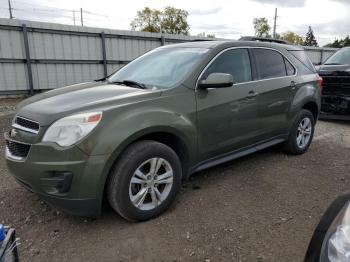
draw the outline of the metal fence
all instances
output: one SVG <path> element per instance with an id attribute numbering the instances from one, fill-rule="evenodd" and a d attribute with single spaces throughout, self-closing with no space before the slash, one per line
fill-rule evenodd
<path id="1" fill-rule="evenodd" d="M 304 47 L 305 50 L 309 57 L 312 62 L 316 65 L 320 64 L 327 60 L 332 54 L 338 50 L 337 48 L 326 48 L 320 47 L 322 48 L 316 47 Z"/>
<path id="2" fill-rule="evenodd" d="M 5 19 L 0 19 L 0 95 L 30 93 L 59 87 L 100 78 L 108 75 L 143 53 L 162 45 L 191 41 L 199 38 L 179 35 L 151 33 L 131 31 L 81 27 L 57 24 Z"/>
<path id="3" fill-rule="evenodd" d="M 48 23 L 5 19 L 0 18 L 0 95 L 33 93 L 43 90 L 52 89 L 76 83 L 89 81 L 107 76 L 138 56 L 161 45 L 191 41 L 199 38 L 180 35 L 163 34 L 132 31 L 82 27 Z M 337 49 L 323 48 L 312 48 L 306 47 L 307 53 L 315 64 L 319 63 L 329 57 Z"/>

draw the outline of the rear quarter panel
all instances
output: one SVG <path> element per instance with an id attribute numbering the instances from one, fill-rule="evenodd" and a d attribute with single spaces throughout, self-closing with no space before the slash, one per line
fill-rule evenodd
<path id="1" fill-rule="evenodd" d="M 292 124 L 298 112 L 302 109 L 304 105 L 310 102 L 316 103 L 319 111 L 321 103 L 321 91 L 317 83 L 318 74 L 314 74 L 300 75 L 296 77 L 297 87 L 294 96 L 292 100 L 291 105 L 289 112 L 289 116 L 290 124 Z"/>

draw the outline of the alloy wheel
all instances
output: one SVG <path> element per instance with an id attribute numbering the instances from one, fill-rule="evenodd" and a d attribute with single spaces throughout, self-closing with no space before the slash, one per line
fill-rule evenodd
<path id="1" fill-rule="evenodd" d="M 297 141 L 297 146 L 301 149 L 305 148 L 308 144 L 311 138 L 312 132 L 312 123 L 310 119 L 311 118 L 306 117 L 302 119 L 298 127 L 296 139 Z"/>
<path id="2" fill-rule="evenodd" d="M 149 159 L 144 162 L 135 170 L 133 175 L 130 181 L 129 190 L 129 196 L 132 203 L 135 207 L 141 210 L 151 210 L 159 206 L 168 196 L 170 192 L 173 185 L 173 181 L 174 175 L 173 170 L 169 162 L 162 158 L 157 157 Z"/>

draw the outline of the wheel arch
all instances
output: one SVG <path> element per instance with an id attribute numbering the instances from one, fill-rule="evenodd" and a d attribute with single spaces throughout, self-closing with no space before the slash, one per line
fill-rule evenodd
<path id="1" fill-rule="evenodd" d="M 191 146 L 186 138 L 175 130 L 171 128 L 167 127 L 158 127 L 156 128 L 151 128 L 146 130 L 142 130 L 132 135 L 116 148 L 110 156 L 106 163 L 101 181 L 100 188 L 99 192 L 101 201 L 102 202 L 104 197 L 106 184 L 107 179 L 114 165 L 118 160 L 121 155 L 125 150 L 129 146 L 134 143 L 143 140 L 150 140 L 159 142 L 164 144 L 168 146 L 175 151 L 179 158 L 181 162 L 182 168 L 182 179 L 188 179 L 188 171 L 195 152 L 191 150 Z"/>
<path id="2" fill-rule="evenodd" d="M 306 102 L 302 107 L 302 109 L 304 109 L 308 110 L 313 114 L 315 122 L 316 121 L 317 121 L 319 113 L 319 109 L 317 103 L 313 101 L 308 101 L 310 102 Z"/>

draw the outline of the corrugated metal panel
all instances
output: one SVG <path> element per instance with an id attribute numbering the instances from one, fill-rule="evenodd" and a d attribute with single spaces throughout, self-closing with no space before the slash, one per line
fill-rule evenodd
<path id="1" fill-rule="evenodd" d="M 0 57 L 3 58 L 13 58 L 22 59 L 26 56 L 24 56 L 23 39 L 22 33 L 20 31 L 8 30 L 0 30 Z"/>
<path id="2" fill-rule="evenodd" d="M 98 64 L 35 64 L 32 66 L 33 74 L 34 89 L 51 89 L 73 84 L 83 82 L 91 81 L 102 77 L 103 73 L 103 69 L 102 65 Z"/>
<path id="3" fill-rule="evenodd" d="M 9 91 L 26 90 L 27 88 L 27 78 L 25 65 L 20 63 L 0 63 L 0 91 Z"/>
<path id="4" fill-rule="evenodd" d="M 339 49 L 335 48 L 327 48 L 309 47 L 304 47 L 304 48 L 310 59 L 314 64 L 319 64 L 323 62 L 327 59 L 335 52 Z"/>

